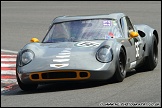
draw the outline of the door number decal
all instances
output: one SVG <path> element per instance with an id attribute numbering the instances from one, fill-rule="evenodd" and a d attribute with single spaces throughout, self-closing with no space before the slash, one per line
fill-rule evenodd
<path id="1" fill-rule="evenodd" d="M 139 42 L 135 42 L 136 55 L 136 57 L 139 57 Z"/>

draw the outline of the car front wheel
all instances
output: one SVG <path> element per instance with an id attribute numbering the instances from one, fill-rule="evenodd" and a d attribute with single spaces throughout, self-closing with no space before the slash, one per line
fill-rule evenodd
<path id="1" fill-rule="evenodd" d="M 31 91 L 37 89 L 38 85 L 39 84 L 25 84 L 21 82 L 16 72 L 16 76 L 18 84 L 21 89 L 25 91 Z"/>
<path id="2" fill-rule="evenodd" d="M 16 76 L 18 84 L 21 89 L 25 91 L 31 91 L 37 89 L 38 85 L 39 84 L 25 84 L 21 82 L 16 72 Z"/>
<path id="3" fill-rule="evenodd" d="M 126 75 L 126 69 L 125 71 L 126 61 L 126 55 L 122 47 L 120 50 L 119 56 L 117 60 L 117 65 L 116 63 L 117 67 L 116 65 L 116 70 L 114 75 L 113 78 L 115 81 L 116 82 L 122 82 L 124 79 Z"/>

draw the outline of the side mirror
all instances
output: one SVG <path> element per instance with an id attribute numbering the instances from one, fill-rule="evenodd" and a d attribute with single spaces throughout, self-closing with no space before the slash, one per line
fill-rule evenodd
<path id="1" fill-rule="evenodd" d="M 29 41 L 32 42 L 38 42 L 40 41 L 36 38 L 33 38 Z"/>
<path id="2" fill-rule="evenodd" d="M 130 38 L 128 39 L 131 39 L 137 37 L 139 35 L 138 32 L 135 32 L 133 31 L 129 33 Z"/>

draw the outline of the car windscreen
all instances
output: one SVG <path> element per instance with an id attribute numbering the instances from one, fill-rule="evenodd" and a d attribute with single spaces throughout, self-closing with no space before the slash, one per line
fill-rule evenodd
<path id="1" fill-rule="evenodd" d="M 74 42 L 78 41 L 99 40 L 104 40 L 112 38 L 118 38 L 122 37 L 121 32 L 118 25 L 116 20 L 110 19 L 93 19 L 89 20 L 90 19 L 86 20 L 82 20 L 70 21 L 58 23 L 53 25 L 43 40 L 43 42 L 53 43 L 56 42 Z"/>

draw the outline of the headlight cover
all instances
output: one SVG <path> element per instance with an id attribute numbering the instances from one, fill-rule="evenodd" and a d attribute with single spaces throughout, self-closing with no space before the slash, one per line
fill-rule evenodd
<path id="1" fill-rule="evenodd" d="M 111 46 L 105 46 L 101 47 L 97 52 L 96 55 L 96 59 L 101 62 L 103 63 L 107 63 L 111 61 L 112 61 L 113 57 L 113 52 L 111 48 L 109 47 Z"/>
<path id="2" fill-rule="evenodd" d="M 23 66 L 29 63 L 33 60 L 34 56 L 34 52 L 32 50 L 26 49 L 28 50 L 24 50 L 22 53 L 20 60 L 20 66 Z"/>

